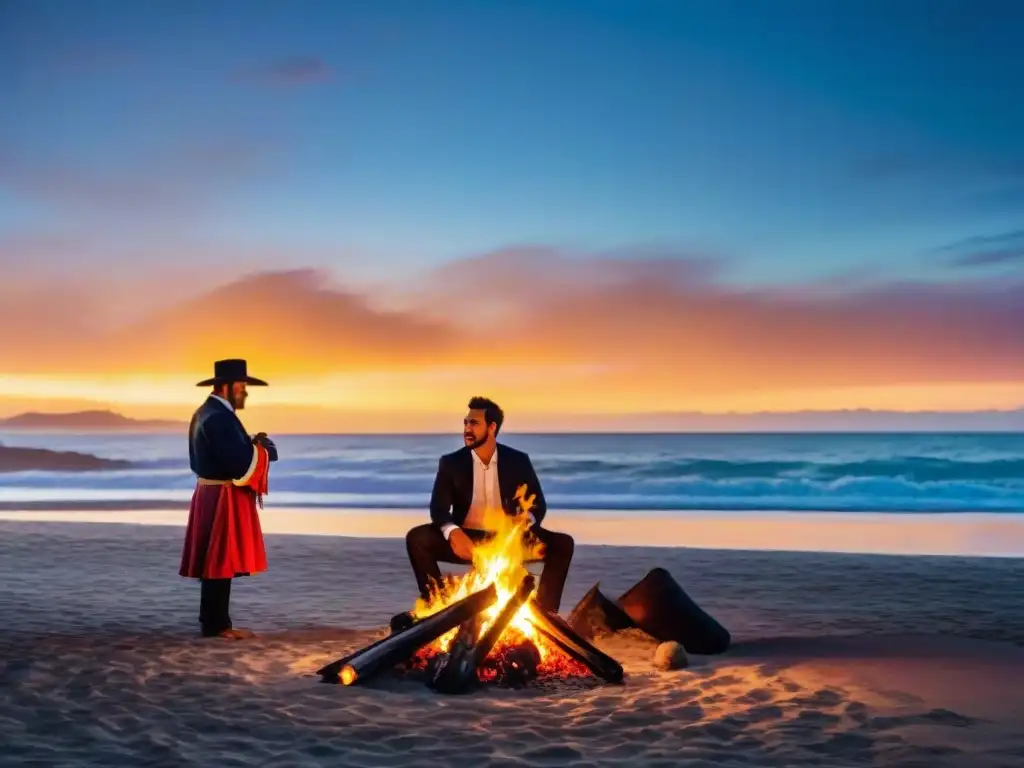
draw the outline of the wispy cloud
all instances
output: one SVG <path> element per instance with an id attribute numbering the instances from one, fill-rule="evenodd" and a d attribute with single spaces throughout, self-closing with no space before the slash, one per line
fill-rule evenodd
<path id="1" fill-rule="evenodd" d="M 1018 182 L 1011 181 L 1004 183 L 998 183 L 989 188 L 980 191 L 971 195 L 968 201 L 971 210 L 988 211 L 1024 211 L 1024 176 Z"/>
<path id="2" fill-rule="evenodd" d="M 945 216 L 952 212 L 963 215 L 1024 211 L 1024 154 L 1013 152 L 984 154 L 949 151 L 891 151 L 859 156 L 850 167 L 855 181 L 866 181 L 868 185 L 897 190 L 897 194 L 911 194 L 915 198 L 929 199 L 939 206 L 938 215 Z"/>
<path id="3" fill-rule="evenodd" d="M 283 87 L 298 86 L 321 82 L 331 79 L 334 75 L 333 70 L 321 57 L 294 55 L 262 63 L 244 66 L 233 74 L 234 81 L 263 85 Z"/>
<path id="4" fill-rule="evenodd" d="M 424 275 L 418 275 L 395 287 L 398 302 L 424 313 L 446 313 L 451 306 L 458 306 L 462 312 L 499 318 L 505 313 L 533 312 L 535 306 L 561 303 L 580 295 L 593 293 L 604 286 L 627 285 L 640 292 L 646 286 L 670 286 L 685 291 L 708 285 L 722 275 L 729 262 L 723 257 L 691 252 L 680 249 L 647 247 L 595 253 L 575 252 L 537 245 L 504 248 L 448 263 Z"/>
<path id="5" fill-rule="evenodd" d="M 992 154 L 988 155 L 952 152 L 889 151 L 860 157 L 853 165 L 854 176 L 880 185 L 897 185 L 910 184 L 936 191 L 949 198 L 960 212 L 1024 211 L 1024 155 L 1017 153 Z"/>
<path id="6" fill-rule="evenodd" d="M 557 251 L 541 250 L 524 260 L 517 251 L 473 259 L 422 278 L 419 308 L 383 310 L 373 297 L 344 288 L 330 273 L 312 270 L 256 274 L 219 287 L 196 285 L 193 296 L 111 330 L 90 320 L 125 287 L 106 286 L 101 279 L 41 285 L 35 294 L 23 285 L 0 297 L 0 337 L 7 373 L 175 373 L 206 370 L 211 359 L 233 353 L 251 358 L 269 376 L 294 380 L 338 373 L 378 372 L 400 378 L 408 373 L 457 368 L 466 387 L 484 382 L 483 370 L 503 366 L 528 376 L 538 394 L 571 408 L 604 400 L 684 410 L 689 398 L 779 388 L 843 387 L 1024 380 L 1024 282 L 974 280 L 960 284 L 876 283 L 842 293 L 835 289 L 737 289 L 684 262 L 678 265 L 617 257 L 560 256 Z M 491 301 L 506 308 L 498 320 L 478 310 Z M 466 279 L 453 287 L 438 276 L 461 274 Z M 481 269 L 492 270 L 493 279 L 479 279 Z"/>
<path id="7" fill-rule="evenodd" d="M 1019 263 L 1024 263 L 1024 228 L 993 235 L 977 236 L 960 240 L 935 249 L 931 252 L 936 255 L 948 266 L 959 268 L 976 268 Z"/>

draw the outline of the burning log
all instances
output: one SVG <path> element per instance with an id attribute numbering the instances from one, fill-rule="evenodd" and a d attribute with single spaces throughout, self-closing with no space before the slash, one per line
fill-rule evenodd
<path id="1" fill-rule="evenodd" d="M 480 669 L 480 677 L 482 681 L 494 683 L 502 687 L 519 688 L 538 678 L 542 661 L 540 650 L 534 641 L 524 636 L 515 637 L 508 646 L 503 644 L 508 638 L 507 633 L 498 648 L 487 657 Z M 511 634 L 519 634 L 510 629 Z"/>
<path id="2" fill-rule="evenodd" d="M 354 658 L 359 655 L 367 652 L 379 646 L 386 641 L 394 637 L 395 633 L 394 633 L 377 641 L 367 646 L 326 665 L 317 671 L 317 674 L 321 676 L 321 681 L 327 683 L 336 683 L 340 682 L 339 676 L 342 669 Z"/>
<path id="3" fill-rule="evenodd" d="M 585 666 L 594 674 L 609 682 L 616 683 L 622 682 L 624 674 L 622 666 L 614 659 L 598 649 L 580 635 L 562 618 L 557 614 L 549 611 L 535 601 L 531 600 L 530 622 L 539 633 L 569 656 Z"/>
<path id="4" fill-rule="evenodd" d="M 478 628 L 475 618 L 467 621 L 447 653 L 439 655 L 433 665 L 427 685 L 442 693 L 455 694 L 467 692 L 479 680 L 478 669 L 535 588 L 535 578 L 527 572 L 519 586 L 481 637 L 476 639 Z"/>
<path id="5" fill-rule="evenodd" d="M 342 669 L 352 658 L 377 646 L 395 635 L 405 631 L 419 621 L 408 612 L 404 612 L 394 616 L 390 621 L 390 635 L 377 641 L 372 644 L 345 656 L 321 668 L 316 674 L 321 676 L 322 682 L 339 683 L 339 675 Z"/>
<path id="6" fill-rule="evenodd" d="M 350 685 L 369 678 L 383 669 L 391 667 L 410 658 L 423 646 L 436 640 L 461 624 L 481 613 L 492 605 L 498 596 L 494 585 L 490 585 L 417 622 L 335 663 L 340 667 L 340 673 L 335 673 L 344 685 Z"/>
<path id="7" fill-rule="evenodd" d="M 595 647 L 565 620 L 529 599 L 535 588 L 535 578 L 524 568 L 534 555 L 534 543 L 528 535 L 528 504 L 519 516 L 500 515 L 493 535 L 473 547 L 472 570 L 460 579 L 450 579 L 408 611 L 392 618 L 390 636 L 322 668 L 319 673 L 327 681 L 350 685 L 369 678 L 386 667 L 402 665 L 408 669 L 426 673 L 428 687 L 447 695 L 467 692 L 479 683 L 518 687 L 536 679 L 573 677 L 591 674 L 612 682 L 622 682 L 623 667 Z M 594 588 L 578 614 L 588 616 L 609 601 Z M 605 605 L 601 612 L 617 625 L 631 625 L 633 620 L 624 614 L 615 618 Z"/>

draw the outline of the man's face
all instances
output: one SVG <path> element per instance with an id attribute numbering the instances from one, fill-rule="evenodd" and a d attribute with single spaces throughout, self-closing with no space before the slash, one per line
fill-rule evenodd
<path id="1" fill-rule="evenodd" d="M 236 410 L 244 409 L 247 396 L 247 388 L 245 382 L 233 382 L 228 394 L 228 398 Z"/>
<path id="2" fill-rule="evenodd" d="M 472 449 L 478 448 L 486 443 L 494 434 L 495 424 L 487 425 L 485 418 L 485 412 L 482 410 L 469 410 L 464 420 L 464 439 L 467 446 Z"/>

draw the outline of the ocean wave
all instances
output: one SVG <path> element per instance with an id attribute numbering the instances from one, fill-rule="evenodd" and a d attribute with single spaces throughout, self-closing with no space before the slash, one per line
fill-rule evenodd
<path id="1" fill-rule="evenodd" d="M 1024 511 L 1024 478 L 1004 483 L 937 480 L 917 482 L 902 478 L 842 476 L 831 480 L 780 477 L 753 479 L 665 478 L 644 482 L 608 475 L 598 479 L 550 477 L 542 481 L 550 507 L 569 509 L 745 510 L 892 511 Z M 379 507 L 394 506 L 427 508 L 431 479 L 417 474 L 385 477 L 351 472 L 341 475 L 318 473 L 276 473 L 267 500 L 268 504 Z M 183 498 L 194 487 L 194 478 L 188 471 L 175 473 L 82 473 L 14 478 L 8 475 L 0 480 L 0 498 L 15 501 L 21 491 L 36 499 L 44 489 L 70 499 L 86 491 L 91 498 L 108 491 L 122 498 L 134 492 L 174 492 L 174 498 Z"/>
<path id="2" fill-rule="evenodd" d="M 523 447 L 530 452 L 551 507 L 565 509 L 666 510 L 969 511 L 1024 512 L 1024 436 L 714 436 L 575 436 L 524 437 Z M 452 447 L 439 437 L 283 437 L 277 441 L 284 459 L 274 465 L 268 504 L 350 507 L 427 507 L 439 454 Z M 187 498 L 195 484 L 179 442 L 131 442 L 119 437 L 104 454 L 102 441 L 96 454 L 143 457 L 126 470 L 73 473 L 25 472 L 0 475 L 0 499 L 11 501 L 58 497 L 72 501 L 76 494 L 125 498 Z M 73 448 L 82 449 L 85 438 L 77 438 Z"/>
<path id="3" fill-rule="evenodd" d="M 848 477 L 905 479 L 914 482 L 943 481 L 998 481 L 1024 478 L 1024 458 L 981 460 L 960 460 L 938 457 L 912 456 L 833 462 L 785 460 L 733 460 L 698 458 L 657 459 L 640 456 L 630 459 L 606 459 L 536 458 L 535 464 L 541 476 L 563 479 L 593 479 L 610 476 L 640 480 L 669 480 L 685 477 L 714 480 L 792 478 L 836 480 Z M 432 475 L 437 467 L 437 459 L 336 457 L 328 455 L 321 458 L 303 457 L 288 460 L 280 465 L 295 475 L 355 477 L 363 475 L 416 476 Z M 133 462 L 135 468 L 127 472 L 148 471 L 157 474 L 187 471 L 179 458 Z"/>
<path id="4" fill-rule="evenodd" d="M 849 462 L 716 460 L 699 458 L 662 460 L 563 460 L 537 463 L 551 475 L 561 477 L 587 476 L 596 477 L 611 475 L 657 480 L 684 477 L 697 477 L 709 479 L 763 479 L 789 477 L 802 477 L 825 480 L 858 477 L 900 478 L 915 482 L 951 480 L 1008 480 L 1024 478 L 1024 459 L 979 460 L 967 461 L 943 458 L 910 456 Z"/>

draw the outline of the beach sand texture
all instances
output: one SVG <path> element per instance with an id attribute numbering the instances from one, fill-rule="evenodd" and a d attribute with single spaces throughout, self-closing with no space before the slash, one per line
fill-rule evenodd
<path id="1" fill-rule="evenodd" d="M 0 765 L 91 766 L 526 766 L 646 765 L 768 766 L 1024 766 L 1024 560 L 600 547 L 579 546 L 562 608 L 564 615 L 597 580 L 607 595 L 615 597 L 655 566 L 665 566 L 698 602 L 731 630 L 736 645 L 724 657 L 692 657 L 690 668 L 663 673 L 653 667 L 654 642 L 638 634 L 624 634 L 599 643 L 626 667 L 626 684 L 611 687 L 592 680 L 566 680 L 522 691 L 488 689 L 465 697 L 441 697 L 419 683 L 390 677 L 354 688 L 321 684 L 316 668 L 380 636 L 390 615 L 411 607 L 414 588 L 402 540 L 268 535 L 269 573 L 235 582 L 232 617 L 261 633 L 254 640 L 235 642 L 197 639 L 198 584 L 177 577 L 182 530 L 169 527 L 98 524 L 1 522 L 0 533 Z"/>

